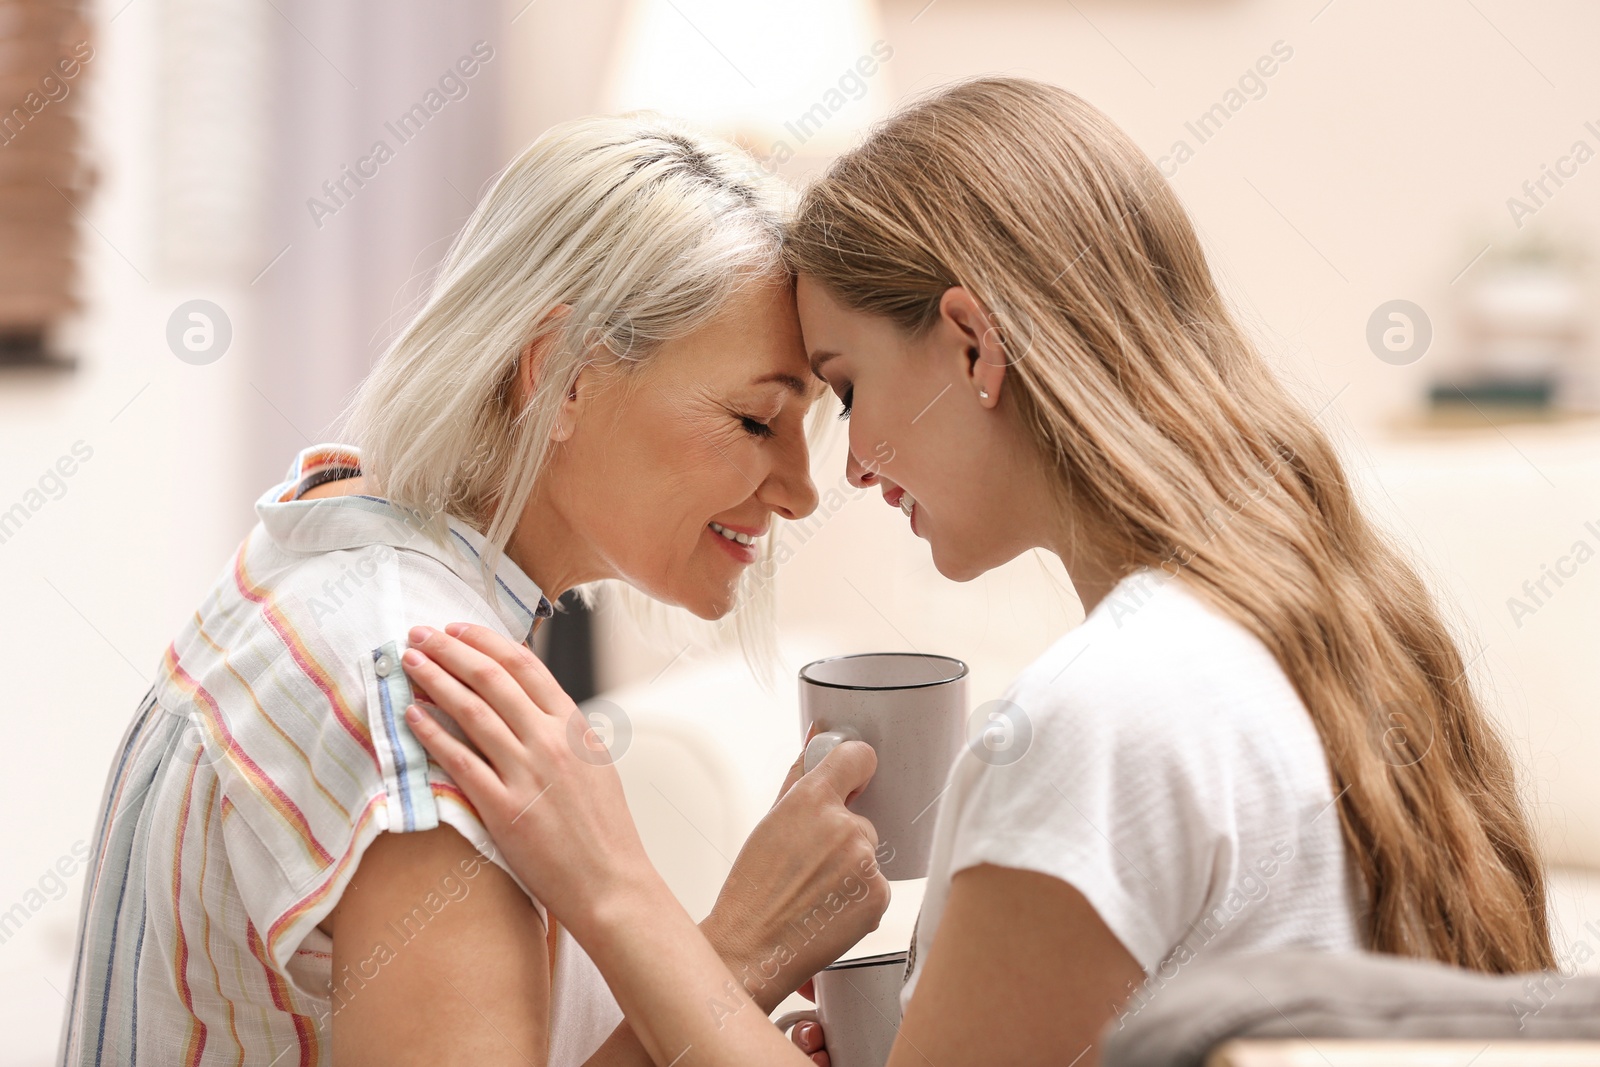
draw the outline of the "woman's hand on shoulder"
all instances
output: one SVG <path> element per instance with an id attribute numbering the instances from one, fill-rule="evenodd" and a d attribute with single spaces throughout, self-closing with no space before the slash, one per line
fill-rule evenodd
<path id="1" fill-rule="evenodd" d="M 579 937 L 583 925 L 617 893 L 654 885 L 659 879 L 648 860 L 628 810 L 619 778 L 606 752 L 571 699 L 532 652 L 483 626 L 456 623 L 441 631 L 418 626 L 401 661 L 413 683 L 458 724 L 479 752 L 455 738 L 417 704 L 407 709 L 407 720 L 420 742 L 465 793 L 524 885 Z"/>

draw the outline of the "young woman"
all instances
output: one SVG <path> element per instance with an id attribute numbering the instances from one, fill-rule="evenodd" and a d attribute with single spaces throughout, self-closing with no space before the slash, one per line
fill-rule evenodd
<path id="1" fill-rule="evenodd" d="M 844 401 L 855 457 L 887 440 L 894 458 L 875 471 L 851 463 L 851 477 L 902 508 L 945 576 L 965 581 L 1036 546 L 1058 554 L 1089 614 L 1017 680 L 1006 695 L 1033 742 L 1019 760 L 995 759 L 979 744 L 959 757 L 941 809 L 892 1066 L 1092 1062 L 1095 1037 L 1140 984 L 1156 990 L 1196 954 L 1303 946 L 1421 956 L 1492 972 L 1549 965 L 1542 878 L 1506 754 L 1469 685 L 1465 664 L 1417 573 L 1360 513 L 1331 444 L 1247 340 L 1219 295 L 1189 220 L 1155 167 L 1102 115 L 1068 91 L 1003 77 L 953 86 L 893 116 L 806 192 L 787 242 L 811 366 Z M 565 701 L 536 664 L 506 659 L 504 643 L 474 627 L 417 635 L 405 666 L 481 747 L 488 764 L 415 712 L 420 739 L 468 791 L 513 865 L 589 950 L 657 1063 L 781 1063 L 800 1059 L 753 1009 L 646 863 L 609 770 L 577 764 L 558 742 Z"/>
<path id="2" fill-rule="evenodd" d="M 810 377 L 781 248 L 779 198 L 750 157 L 656 118 L 579 120 L 547 132 L 501 175 L 450 251 L 428 300 L 360 390 L 347 443 L 308 448 L 257 504 L 259 521 L 167 653 L 110 774 L 85 898 L 61 1059 L 66 1064 L 641 1063 L 645 1058 L 593 965 L 495 851 L 474 808 L 406 732 L 400 715 L 413 696 L 398 660 L 410 627 L 468 616 L 519 648 L 566 589 L 608 577 L 712 620 L 736 608 L 760 536 L 776 518 L 801 519 L 816 507 L 802 422 L 820 389 Z M 759 972 L 757 994 L 769 1008 L 876 925 L 888 898 L 870 826 L 843 806 L 872 771 L 872 759 L 846 753 L 787 791 L 741 853 L 704 931 L 732 970 Z M 796 909 L 803 914 L 848 882 L 854 907 L 780 961 L 772 954 Z"/>

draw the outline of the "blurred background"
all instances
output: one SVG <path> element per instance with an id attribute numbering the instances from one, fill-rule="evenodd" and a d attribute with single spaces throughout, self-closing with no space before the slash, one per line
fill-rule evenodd
<path id="1" fill-rule="evenodd" d="M 331 439 L 334 418 L 407 312 L 488 179 L 547 125 L 577 115 L 649 105 L 736 137 L 782 176 L 801 183 L 901 101 L 960 76 L 998 71 L 1050 80 L 1087 97 L 1125 128 L 1168 175 L 1196 221 L 1225 290 L 1284 376 L 1337 439 L 1369 503 L 1424 561 L 1521 762 L 1551 869 L 1564 946 L 1600 945 L 1594 871 L 1600 862 L 1600 434 L 1594 255 L 1600 230 L 1600 6 L 1576 0 L 817 0 L 337 0 L 0 0 L 0 596 L 10 772 L 1 777 L 0 1064 L 43 1064 L 54 1051 L 83 871 L 73 847 L 89 839 L 110 757 L 166 646 L 254 521 L 252 505 L 304 446 Z M 613 607 L 565 616 L 543 640 L 575 692 L 597 697 L 628 746 L 618 760 L 652 853 L 693 912 L 702 912 L 797 748 L 793 670 L 812 657 L 844 651 L 918 649 L 967 659 L 973 706 L 999 695 L 1010 677 L 1082 615 L 1060 566 L 1031 555 L 965 586 L 941 579 L 897 512 L 843 481 L 843 434 L 815 454 L 822 508 L 786 533 L 795 556 L 778 578 L 785 659 L 775 691 L 757 686 L 734 653 L 639 627 Z M 908 885 L 883 933 L 902 937 L 917 898 Z"/>

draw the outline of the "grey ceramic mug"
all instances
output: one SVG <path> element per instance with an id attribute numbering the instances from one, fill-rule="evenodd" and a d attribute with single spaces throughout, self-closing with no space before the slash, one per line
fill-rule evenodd
<path id="1" fill-rule="evenodd" d="M 903 951 L 835 963 L 814 977 L 817 1009 L 791 1012 L 776 1020 L 776 1025 L 786 1032 L 799 1021 L 814 1021 L 820 1023 L 832 1067 L 885 1067 L 902 1019 L 899 1001 L 908 954 Z"/>
<path id="2" fill-rule="evenodd" d="M 820 659 L 803 667 L 799 675 L 802 738 L 815 722 L 820 732 L 806 745 L 805 768 L 810 771 L 830 750 L 847 739 L 863 740 L 874 748 L 878 762 L 873 778 L 848 807 L 873 823 L 879 838 L 879 866 L 886 879 L 897 880 L 923 877 L 927 873 L 933 826 L 951 763 L 964 742 L 967 665 L 954 657 L 916 653 L 869 653 Z"/>

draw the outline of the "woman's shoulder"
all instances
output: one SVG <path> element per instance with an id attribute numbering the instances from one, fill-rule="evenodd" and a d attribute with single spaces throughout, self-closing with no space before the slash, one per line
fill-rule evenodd
<path id="1" fill-rule="evenodd" d="M 189 720 L 207 766 L 215 776 L 231 860 L 252 872 L 249 886 L 240 885 L 254 911 L 272 924 L 268 948 L 277 954 L 283 932 L 315 923 L 367 844 L 382 831 L 420 831 L 448 821 L 476 844 L 488 841 L 470 809 L 455 799 L 451 782 L 433 767 L 403 720 L 414 695 L 400 661 L 411 626 L 474 620 L 506 634 L 509 628 L 466 579 L 432 555 L 379 541 L 294 553 L 275 543 L 258 527 L 247 537 L 227 569 L 166 653 L 156 686 L 163 707 Z"/>
<path id="2" fill-rule="evenodd" d="M 241 543 L 174 644 L 181 658 L 212 659 L 229 641 L 242 642 L 270 659 L 315 650 L 330 661 L 343 662 L 405 635 L 412 625 L 438 625 L 457 620 L 478 622 L 505 633 L 508 627 L 477 585 L 465 576 L 470 565 L 445 561 L 449 546 L 426 545 L 415 532 L 392 535 L 353 531 L 340 535 L 335 528 L 350 521 L 347 512 L 311 508 L 296 525 L 301 547 L 289 547 L 268 524 L 258 523 Z M 335 529 L 308 550 L 304 543 L 305 526 L 321 524 Z M 301 656 L 300 666 L 308 668 L 310 656 Z"/>
<path id="3" fill-rule="evenodd" d="M 421 624 L 440 627 L 453 620 L 476 622 L 505 633 L 508 628 L 480 590 L 436 554 L 379 542 L 284 559 L 269 579 L 275 606 L 289 619 L 321 634 L 330 645 L 361 652 L 391 640 L 403 640 L 410 627 Z"/>
<path id="4" fill-rule="evenodd" d="M 1214 750 L 1219 746 L 1259 743 L 1262 730 L 1299 746 L 1315 736 L 1305 707 L 1277 660 L 1253 634 L 1190 591 L 1182 580 L 1146 570 L 1121 581 L 1078 627 L 1063 636 L 1018 676 L 1008 697 L 1033 719 L 1080 746 L 1087 741 L 1142 746 L 1147 752 Z"/>
<path id="5" fill-rule="evenodd" d="M 293 800 L 304 786 L 309 804 L 335 824 L 358 813 L 373 796 L 395 786 L 395 757 L 407 741 L 394 721 L 412 699 L 400 659 L 413 625 L 443 626 L 452 621 L 478 622 L 505 634 L 510 629 L 476 589 L 436 557 L 381 541 L 304 552 L 288 551 L 256 527 L 166 651 L 156 678 L 158 697 L 164 708 L 195 720 L 207 745 L 239 754 L 238 760 L 217 759 L 225 778 L 235 767 L 240 790 L 271 793 L 267 781 Z"/>

